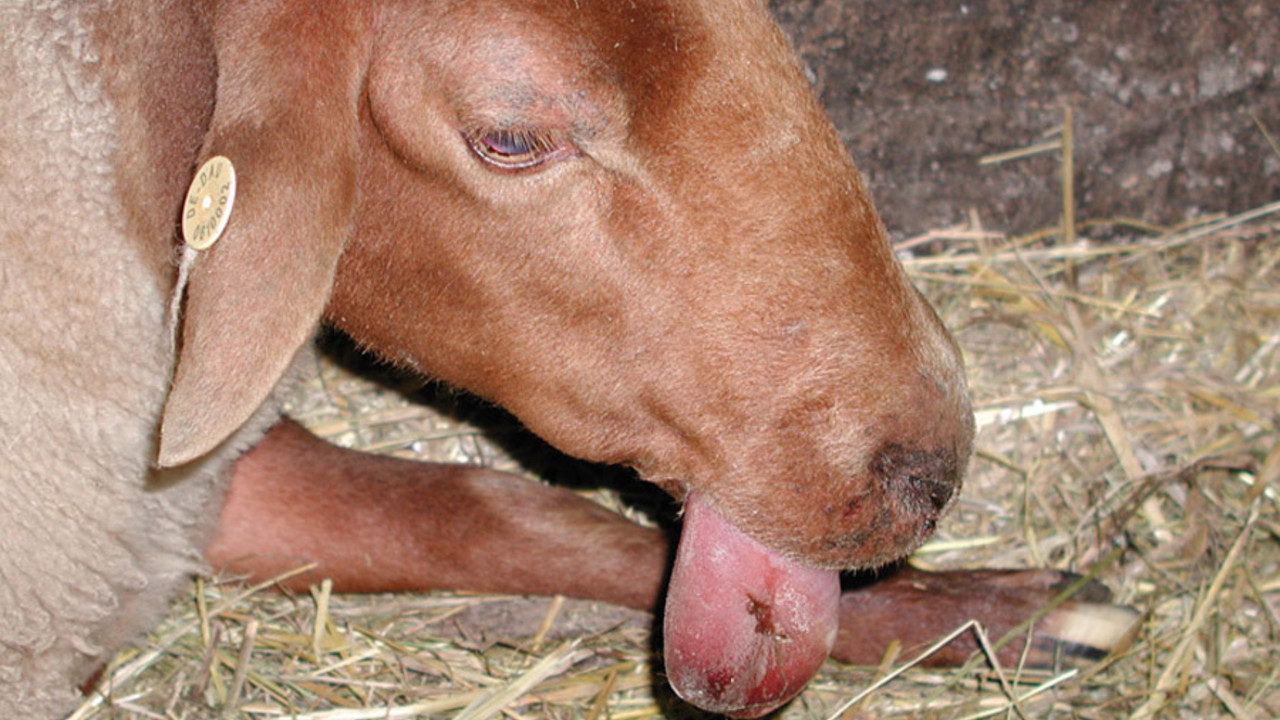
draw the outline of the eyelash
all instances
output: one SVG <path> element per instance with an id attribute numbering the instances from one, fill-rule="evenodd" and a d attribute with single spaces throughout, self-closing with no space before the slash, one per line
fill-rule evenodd
<path id="1" fill-rule="evenodd" d="M 534 128 L 517 127 L 501 129 L 480 128 L 468 132 L 464 135 L 473 152 L 483 161 L 505 170 L 521 170 L 535 167 L 563 154 L 567 147 L 547 132 Z"/>

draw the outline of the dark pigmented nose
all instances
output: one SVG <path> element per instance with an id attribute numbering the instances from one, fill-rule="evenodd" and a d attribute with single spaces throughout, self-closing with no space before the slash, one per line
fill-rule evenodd
<path id="1" fill-rule="evenodd" d="M 910 508 L 927 516 L 937 517 L 946 509 L 959 487 L 960 475 L 957 454 L 953 449 L 923 450 L 889 442 L 876 453 L 871 465 L 872 472 L 881 482 L 887 492 L 896 496 Z"/>

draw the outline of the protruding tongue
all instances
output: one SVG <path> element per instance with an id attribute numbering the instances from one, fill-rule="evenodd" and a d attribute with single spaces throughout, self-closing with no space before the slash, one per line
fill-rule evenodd
<path id="1" fill-rule="evenodd" d="M 759 717 L 787 701 L 801 690 L 829 654 L 838 628 L 839 574 L 804 566 L 766 547 L 742 533 L 697 494 L 689 494 L 685 504 L 683 527 L 667 598 L 664 623 L 665 666 L 672 686 L 680 697 L 705 710 L 744 718 Z"/>

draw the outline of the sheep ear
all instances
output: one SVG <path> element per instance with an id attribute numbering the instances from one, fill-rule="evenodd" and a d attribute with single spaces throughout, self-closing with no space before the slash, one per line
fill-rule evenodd
<path id="1" fill-rule="evenodd" d="M 227 227 L 217 243 L 191 260 L 175 373 L 162 418 L 157 462 L 161 466 L 178 465 L 205 455 L 234 433 L 268 397 L 301 347 L 311 339 L 327 303 L 339 258 L 353 224 L 361 67 L 359 19 L 344 17 L 324 3 L 291 9 L 290 3 L 229 3 L 214 12 L 212 24 L 219 71 L 214 112 L 201 157 L 223 155 L 234 163 L 238 187 Z"/>

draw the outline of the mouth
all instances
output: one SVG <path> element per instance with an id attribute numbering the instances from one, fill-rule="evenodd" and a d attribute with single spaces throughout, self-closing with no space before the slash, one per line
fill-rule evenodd
<path id="1" fill-rule="evenodd" d="M 706 498 L 695 492 L 685 497 L 684 522 L 668 593 L 663 625 L 666 673 L 678 696 L 707 711 L 745 718 L 762 716 L 798 694 L 828 656 L 837 633 L 840 589 L 838 572 L 811 568 L 757 542 L 729 522 Z"/>

